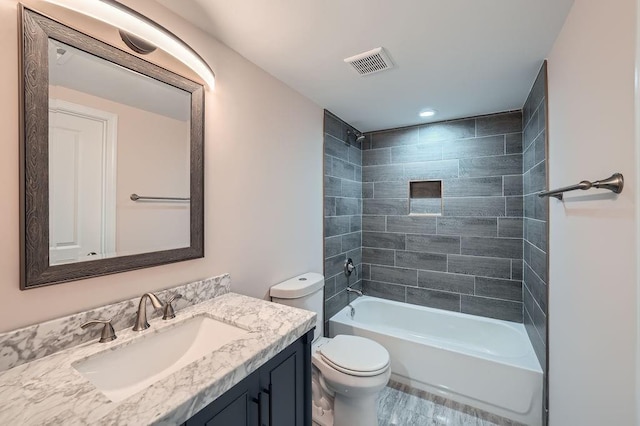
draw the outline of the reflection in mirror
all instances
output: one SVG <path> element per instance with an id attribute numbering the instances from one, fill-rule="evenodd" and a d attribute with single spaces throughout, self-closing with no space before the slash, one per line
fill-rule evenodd
<path id="1" fill-rule="evenodd" d="M 25 289 L 204 257 L 203 151 L 204 129 L 204 89 L 202 85 L 71 28 L 21 6 L 21 79 L 22 99 L 21 118 L 21 288 Z M 120 39 L 115 44 L 124 48 Z"/>
<path id="2" fill-rule="evenodd" d="M 52 265 L 185 247 L 189 247 L 189 201 L 132 201 L 131 193 L 161 197 L 189 199 L 190 93 L 166 84 L 50 38 L 49 47 L 49 219 L 50 261 Z"/>

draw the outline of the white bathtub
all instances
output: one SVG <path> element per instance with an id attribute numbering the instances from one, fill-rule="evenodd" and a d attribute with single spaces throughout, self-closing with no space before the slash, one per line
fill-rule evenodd
<path id="1" fill-rule="evenodd" d="M 330 335 L 347 334 L 370 338 L 380 343 L 389 351 L 391 358 L 392 379 L 422 390 L 508 418 L 530 425 L 541 426 L 543 383 L 543 374 L 523 324 L 457 313 L 365 296 L 359 298 L 351 304 L 355 309 L 355 317 L 351 319 L 349 305 L 329 320 Z"/>

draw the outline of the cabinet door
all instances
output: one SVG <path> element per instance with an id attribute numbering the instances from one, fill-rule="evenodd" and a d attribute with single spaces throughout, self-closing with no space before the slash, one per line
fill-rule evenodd
<path id="1" fill-rule="evenodd" d="M 311 426 L 311 343 L 313 336 L 313 330 L 282 351 L 253 373 L 185 422 L 182 426 Z"/>
<path id="2" fill-rule="evenodd" d="M 300 357 L 298 353 L 294 353 L 276 367 L 269 371 L 269 387 L 270 403 L 271 425 L 288 426 L 302 426 L 301 413 L 301 399 L 305 394 L 300 388 L 300 372 L 296 367 L 296 362 Z"/>
<path id="3" fill-rule="evenodd" d="M 257 424 L 258 411 L 258 403 L 255 398 L 257 391 L 259 377 L 257 373 L 253 373 L 199 412 L 187 421 L 183 426 L 254 426 Z"/>
<path id="4" fill-rule="evenodd" d="M 267 363 L 263 367 L 260 371 L 260 383 L 261 391 L 269 394 L 269 408 L 270 426 L 308 426 L 311 422 L 311 414 L 310 405 L 311 401 L 310 354 L 310 338 L 305 336 L 288 347 Z"/>

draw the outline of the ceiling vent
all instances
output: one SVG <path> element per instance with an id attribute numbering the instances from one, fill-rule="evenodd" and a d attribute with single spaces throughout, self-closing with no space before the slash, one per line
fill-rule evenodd
<path id="1" fill-rule="evenodd" d="M 393 67 L 394 66 L 384 49 L 381 47 L 344 59 L 344 61 L 352 66 L 359 75 L 367 75 L 382 71 Z"/>

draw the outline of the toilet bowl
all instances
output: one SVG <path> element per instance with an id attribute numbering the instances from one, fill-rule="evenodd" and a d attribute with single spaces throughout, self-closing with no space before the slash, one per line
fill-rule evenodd
<path id="1" fill-rule="evenodd" d="M 388 351 L 381 345 L 369 339 L 346 335 L 337 335 L 333 339 L 321 338 L 314 344 L 312 358 L 313 372 L 312 376 L 313 406 L 313 423 L 320 426 L 377 426 L 377 396 L 386 385 L 390 377 L 390 363 Z"/>
<path id="2" fill-rule="evenodd" d="M 378 343 L 362 337 L 346 335 L 338 335 L 331 339 L 323 337 L 324 305 L 324 276 L 316 273 L 306 273 L 273 286 L 270 290 L 270 295 L 273 302 L 317 312 L 317 319 L 312 348 L 312 416 L 314 424 L 322 426 L 377 426 L 377 396 L 387 383 L 390 377 L 390 359 L 388 351 Z"/>

